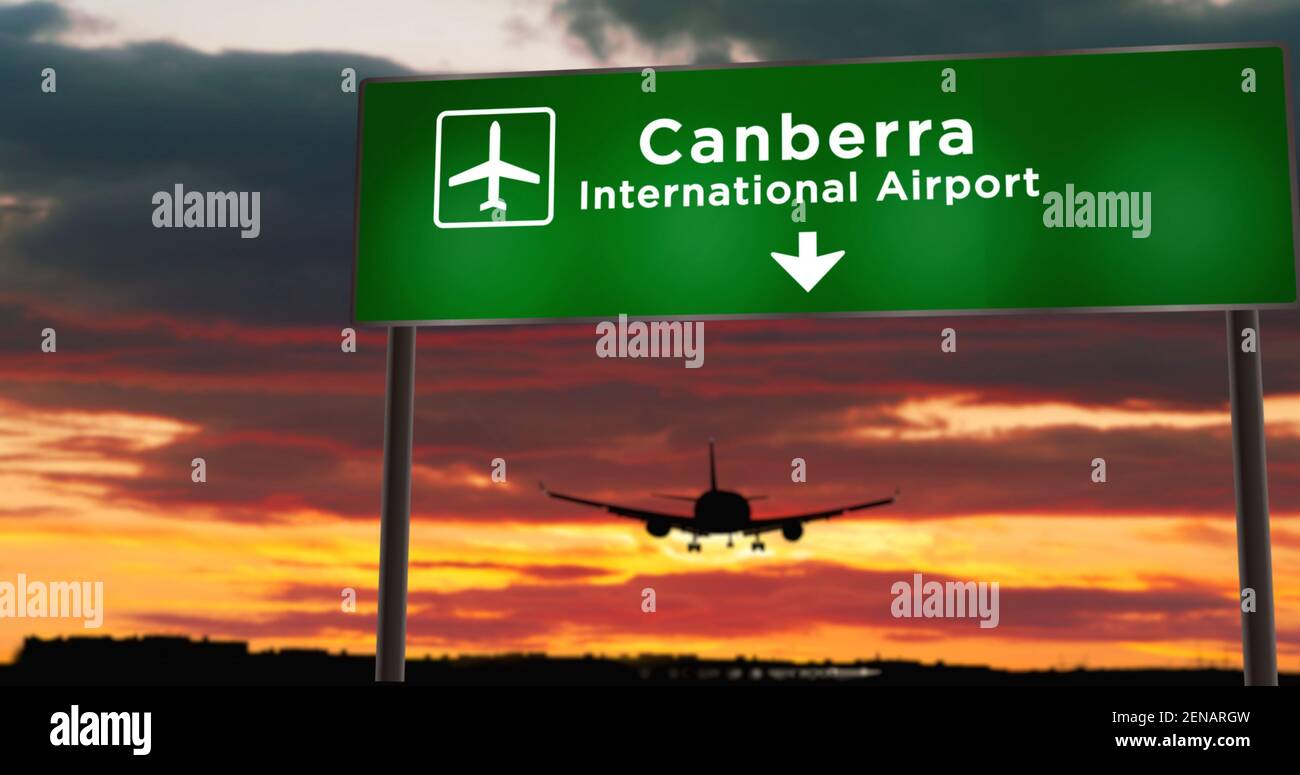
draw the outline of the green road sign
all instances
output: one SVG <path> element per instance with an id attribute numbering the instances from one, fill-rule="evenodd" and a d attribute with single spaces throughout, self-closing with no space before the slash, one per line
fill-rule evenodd
<path id="1" fill-rule="evenodd" d="M 899 314 L 1040 309 L 1106 310 L 1264 307 L 1296 303 L 1295 197 L 1286 56 L 1279 44 L 702 68 L 639 69 L 414 79 L 369 79 L 361 86 L 353 316 L 358 323 L 450 323 L 647 316 L 728 317 L 821 314 Z"/>

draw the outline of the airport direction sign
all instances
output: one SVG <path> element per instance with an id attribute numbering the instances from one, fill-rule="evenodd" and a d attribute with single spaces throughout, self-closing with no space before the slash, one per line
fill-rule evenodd
<path id="1" fill-rule="evenodd" d="M 694 318 L 842 314 L 884 315 L 1027 310 L 1221 309 L 1290 306 L 1296 302 L 1296 202 L 1287 55 L 1281 44 L 1254 44 L 995 56 L 960 56 L 774 65 L 614 70 L 367 80 L 362 85 L 358 135 L 353 319 L 359 323 L 398 325 L 515 322 L 636 316 Z"/>

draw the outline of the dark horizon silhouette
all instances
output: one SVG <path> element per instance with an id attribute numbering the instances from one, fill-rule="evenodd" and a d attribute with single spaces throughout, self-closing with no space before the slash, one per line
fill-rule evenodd
<path id="1" fill-rule="evenodd" d="M 1241 686 L 1241 670 L 1206 667 L 1189 669 L 1087 669 L 1012 671 L 977 665 L 924 664 L 905 660 L 875 658 L 850 662 L 797 662 L 739 657 L 727 660 L 668 654 L 555 656 L 538 653 L 429 657 L 407 660 L 406 683 L 437 685 L 479 685 L 812 684 L 976 686 Z M 353 685 L 374 684 L 374 655 L 292 648 L 253 652 L 245 641 L 196 640 L 175 635 L 146 635 L 126 638 L 76 636 L 47 639 L 29 635 L 13 663 L 0 664 L 0 685 Z M 1300 674 L 1283 674 L 1281 685 L 1300 685 Z"/>

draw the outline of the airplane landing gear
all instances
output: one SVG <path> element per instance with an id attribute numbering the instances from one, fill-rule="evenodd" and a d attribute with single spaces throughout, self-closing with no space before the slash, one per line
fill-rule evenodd
<path id="1" fill-rule="evenodd" d="M 755 552 L 761 552 L 765 550 L 765 543 L 760 540 L 756 539 L 752 545 L 752 550 Z"/>
<path id="2" fill-rule="evenodd" d="M 728 537 L 727 548 L 733 548 L 734 546 L 733 538 L 729 533 Z"/>
<path id="3" fill-rule="evenodd" d="M 687 546 L 688 552 L 701 552 L 702 548 L 700 543 L 696 540 L 692 540 Z"/>

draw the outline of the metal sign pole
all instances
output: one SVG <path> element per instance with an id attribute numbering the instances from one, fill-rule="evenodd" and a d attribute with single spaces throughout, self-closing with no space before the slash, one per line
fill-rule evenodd
<path id="1" fill-rule="evenodd" d="M 1241 612 L 1245 685 L 1278 685 L 1267 485 L 1266 450 L 1260 353 L 1259 317 L 1257 309 L 1227 311 L 1227 333 L 1229 352 L 1229 378 L 1236 504 L 1240 590 L 1254 590 L 1254 610 Z M 1247 328 L 1253 333 L 1254 346 L 1248 352 L 1243 345 Z"/>
<path id="2" fill-rule="evenodd" d="M 409 539 L 414 401 L 416 328 L 411 326 L 394 326 L 389 329 L 387 364 L 383 488 L 381 500 L 381 531 L 376 658 L 376 682 L 404 682 Z"/>

